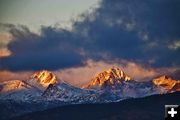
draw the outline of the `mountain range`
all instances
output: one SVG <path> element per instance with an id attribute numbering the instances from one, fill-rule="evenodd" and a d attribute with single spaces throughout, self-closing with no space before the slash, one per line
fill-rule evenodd
<path id="1" fill-rule="evenodd" d="M 146 82 L 140 82 L 129 77 L 124 71 L 117 67 L 113 67 L 109 69 L 101 72 L 94 76 L 89 83 L 81 87 L 77 87 L 58 79 L 55 74 L 49 71 L 45 70 L 40 71 L 36 72 L 27 80 L 15 80 L 7 81 L 0 83 L 0 105 L 3 109 L 1 112 L 1 119 L 5 119 L 9 118 L 26 113 L 52 108 L 58 106 L 74 104 L 87 104 L 119 102 L 120 101 L 131 98 L 139 98 L 156 94 L 163 94 L 175 92 L 180 90 L 180 81 L 173 79 L 170 77 L 165 75 L 158 77 Z M 27 110 L 27 106 L 30 106 Z M 12 114 L 6 114 L 10 112 Z M 12 111 L 16 111 L 15 113 Z"/>
<path id="2" fill-rule="evenodd" d="M 135 98 L 137 99 L 132 98 L 117 102 L 97 104 L 88 104 L 72 105 L 64 106 L 53 108 L 46 110 L 35 112 L 27 114 L 12 118 L 12 119 L 9 120 L 50 120 L 48 119 L 57 120 L 164 120 L 165 118 L 165 105 L 180 104 L 180 92 L 176 92 L 167 94 L 159 95 L 155 95 L 149 96 L 142 98 Z"/>

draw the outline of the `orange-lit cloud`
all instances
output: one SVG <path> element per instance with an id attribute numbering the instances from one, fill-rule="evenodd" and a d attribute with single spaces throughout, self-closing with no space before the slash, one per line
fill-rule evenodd
<path id="1" fill-rule="evenodd" d="M 90 81 L 93 76 L 102 71 L 108 69 L 113 66 L 116 66 L 120 68 L 128 75 L 134 79 L 140 81 L 149 80 L 156 76 L 163 74 L 168 74 L 176 70 L 174 69 L 176 68 L 158 68 L 156 69 L 144 67 L 143 65 L 132 62 L 125 61 L 121 61 L 116 63 L 110 63 L 102 61 L 100 61 L 96 62 L 92 60 L 88 60 L 86 66 L 78 67 L 74 68 L 70 68 L 62 70 L 56 71 L 56 75 L 61 79 L 75 85 L 80 86 Z"/>
<path id="2" fill-rule="evenodd" d="M 6 48 L 0 48 L 0 57 L 3 57 L 11 55 L 11 51 L 10 51 Z"/>
<path id="3" fill-rule="evenodd" d="M 24 72 L 26 71 L 22 72 L 18 72 L 4 71 L 0 71 L 0 83 L 1 81 L 12 80 L 25 80 L 29 79 L 33 72 L 32 71 Z"/>
<path id="4" fill-rule="evenodd" d="M 6 47 L 8 43 L 12 40 L 12 35 L 10 33 L 6 32 L 0 32 L 0 57 L 3 57 L 11 55 L 11 51 Z"/>
<path id="5" fill-rule="evenodd" d="M 62 80 L 74 85 L 79 86 L 83 85 L 89 82 L 91 79 L 93 77 L 98 73 L 108 69 L 114 66 L 116 66 L 123 70 L 125 73 L 133 79 L 137 80 L 138 81 L 145 81 L 150 80 L 155 77 L 164 74 L 169 74 L 175 71 L 177 69 L 175 68 L 151 68 L 146 66 L 146 67 L 138 63 L 131 62 L 123 60 L 116 61 L 112 62 L 98 61 L 88 60 L 87 62 L 86 60 L 86 65 L 82 66 L 69 68 L 52 71 L 57 77 L 60 82 Z M 28 71 L 16 72 L 4 71 L 0 71 L 0 81 L 9 80 L 13 80 L 17 79 L 22 80 L 26 80 L 30 78 L 30 76 L 36 71 Z"/>
<path id="6" fill-rule="evenodd" d="M 10 33 L 6 32 L 0 32 L 0 41 L 6 40 L 7 41 L 11 40 L 12 39 L 12 35 Z"/>

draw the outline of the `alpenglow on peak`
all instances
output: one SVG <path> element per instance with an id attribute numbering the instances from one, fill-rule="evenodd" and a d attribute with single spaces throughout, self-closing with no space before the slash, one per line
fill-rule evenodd
<path id="1" fill-rule="evenodd" d="M 123 81 L 127 81 L 131 80 L 131 78 L 123 72 L 120 68 L 116 67 L 113 66 L 113 67 L 109 69 L 99 73 L 93 78 L 91 80 L 89 84 L 82 87 L 85 88 L 91 88 L 93 86 L 101 86 L 105 84 L 106 83 L 110 84 L 111 85 L 118 83 L 121 83 Z"/>

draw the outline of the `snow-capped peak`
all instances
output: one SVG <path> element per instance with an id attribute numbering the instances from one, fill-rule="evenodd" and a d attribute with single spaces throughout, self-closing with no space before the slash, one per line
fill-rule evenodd
<path id="1" fill-rule="evenodd" d="M 161 76 L 157 78 L 153 79 L 153 83 L 157 86 L 159 86 L 165 88 L 166 90 L 171 92 L 172 91 L 180 91 L 180 80 L 175 80 L 168 76 L 164 75 L 162 76 Z"/>
<path id="2" fill-rule="evenodd" d="M 36 81 L 36 82 L 44 87 L 48 87 L 50 85 L 48 84 L 53 84 L 57 83 L 57 79 L 55 75 L 51 72 L 46 70 L 42 70 L 42 71 L 35 72 L 31 77 L 31 82 L 32 80 Z"/>
<path id="3" fill-rule="evenodd" d="M 123 72 L 120 68 L 116 67 L 113 67 L 109 69 L 99 73 L 100 74 L 98 74 L 93 78 L 92 78 L 91 82 L 87 85 L 83 86 L 83 88 L 90 88 L 94 86 L 101 86 L 108 83 L 108 84 L 113 85 L 117 83 L 121 83 L 123 81 L 127 81 L 131 80 L 131 78 Z"/>
<path id="4" fill-rule="evenodd" d="M 126 81 L 131 80 L 131 78 L 125 74 L 122 70 L 117 67 L 113 67 L 108 70 L 104 72 L 107 72 L 106 76 L 108 80 L 109 79 L 122 79 Z"/>
<path id="5" fill-rule="evenodd" d="M 31 79 L 23 80 L 15 80 L 7 81 L 0 83 L 0 98 L 5 99 L 9 98 L 10 99 L 14 99 L 28 100 L 40 97 L 43 92 L 50 84 L 54 84 L 57 83 L 57 80 L 55 75 L 49 71 L 45 70 L 43 70 L 41 71 L 36 72 L 29 78 Z"/>
<path id="6" fill-rule="evenodd" d="M 10 81 L 5 81 L 0 83 L 0 92 L 3 93 L 12 91 L 16 90 L 20 90 L 24 88 L 28 87 L 28 85 L 22 81 L 20 80 L 8 80 Z"/>

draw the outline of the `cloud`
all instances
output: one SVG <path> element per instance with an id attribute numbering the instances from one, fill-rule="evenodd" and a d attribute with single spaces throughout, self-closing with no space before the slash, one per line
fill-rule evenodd
<path id="1" fill-rule="evenodd" d="M 73 22 L 72 30 L 68 30 L 56 27 L 48 27 L 42 26 L 40 34 L 32 33 L 27 27 L 22 25 L 18 26 L 12 25 L 0 25 L 8 28 L 14 39 L 7 46 L 11 52 L 11 56 L 1 57 L 1 64 L 0 69 L 17 70 L 31 70 L 46 69 L 55 70 L 73 67 L 83 65 L 88 60 L 112 62 L 116 59 L 121 60 L 132 61 L 135 63 L 140 63 L 154 67 L 180 67 L 180 57 L 179 55 L 180 51 L 179 47 L 172 49 L 168 46 L 174 45 L 175 41 L 180 39 L 180 14 L 177 12 L 180 11 L 180 1 L 176 0 L 154 0 L 148 1 L 140 0 L 136 1 L 126 0 L 102 0 L 98 8 L 95 8 L 91 13 L 85 13 L 80 16 L 81 20 Z"/>
<path id="2" fill-rule="evenodd" d="M 171 44 L 176 40 L 179 40 L 180 36 L 180 24 L 178 21 L 180 20 L 180 16 L 177 11 L 179 11 L 180 7 L 180 1 L 175 0 L 171 1 L 167 0 L 156 0 L 146 1 L 140 0 L 136 1 L 126 0 L 103 0 L 101 3 L 101 7 L 96 10 L 91 16 L 95 15 L 94 16 L 95 19 L 91 20 L 89 16 L 87 15 L 86 19 L 82 22 L 76 23 L 75 27 L 82 35 L 86 41 L 84 46 L 91 49 L 87 50 L 90 56 L 96 57 L 105 53 L 112 59 L 116 58 L 120 58 L 137 61 L 140 61 L 148 65 L 151 60 L 155 61 L 150 63 L 153 66 L 159 67 L 166 66 L 179 66 L 180 64 L 179 48 L 173 51 L 167 47 Z"/>
<path id="3" fill-rule="evenodd" d="M 170 43 L 169 48 L 175 50 L 180 48 L 180 40 L 176 40 L 178 41 L 174 41 L 171 45 Z"/>
<path id="4" fill-rule="evenodd" d="M 112 62 L 98 61 L 88 60 L 84 66 L 74 67 L 70 68 L 62 69 L 55 71 L 55 73 L 58 77 L 61 80 L 65 81 L 69 83 L 77 86 L 81 86 L 88 83 L 94 76 L 101 72 L 105 70 L 107 70 L 113 66 L 117 66 L 118 67 L 122 70 L 129 76 L 133 79 L 139 81 L 146 81 L 151 80 L 155 77 L 166 74 L 167 75 L 171 74 L 177 69 L 175 68 L 153 68 L 145 66 L 132 62 L 131 62 L 124 60 L 120 60 Z"/>
<path id="5" fill-rule="evenodd" d="M 10 34 L 6 32 L 0 32 L 0 57 L 9 56 L 11 55 L 11 52 L 8 50 L 7 45 L 10 41 L 12 38 L 11 34 Z"/>
<path id="6" fill-rule="evenodd" d="M 12 34 L 14 39 L 8 44 L 8 48 L 12 53 L 12 55 L 7 57 L 2 57 L 1 60 L 1 69 L 20 70 L 28 70 L 49 69 L 55 69 L 67 67 L 72 66 L 77 66 L 83 64 L 83 59 L 79 52 L 79 50 L 74 46 L 73 42 L 75 42 L 75 38 L 71 38 L 72 34 L 66 30 L 61 29 L 57 29 L 49 27 L 43 27 L 41 33 L 41 35 L 36 34 L 30 31 L 29 30 L 26 26 L 18 26 L 18 28 L 14 27 L 10 29 L 10 33 Z"/>
<path id="7" fill-rule="evenodd" d="M 0 48 L 0 57 L 9 56 L 11 55 L 11 52 L 6 48 Z"/>
<path id="8" fill-rule="evenodd" d="M 29 79 L 33 72 L 32 71 L 28 71 L 27 73 L 27 71 L 17 72 L 13 72 L 5 70 L 4 71 L 0 71 L 0 77 L 1 75 L 0 80 L 0 82 L 4 81 L 13 80 L 25 80 Z"/>
<path id="9" fill-rule="evenodd" d="M 83 66 L 73 67 L 62 69 L 57 69 L 59 70 L 52 71 L 57 77 L 59 81 L 64 81 L 76 86 L 81 86 L 86 84 L 95 76 L 99 73 L 112 67 L 115 66 L 119 67 L 122 70 L 129 76 L 133 79 L 137 81 L 146 81 L 151 80 L 155 77 L 166 74 L 167 75 L 171 75 L 173 72 L 173 77 L 176 77 L 177 79 L 179 71 L 174 68 L 153 68 L 132 62 L 131 62 L 124 60 L 120 60 L 112 62 L 98 61 L 91 60 L 87 60 L 87 61 Z M 0 77 L 1 75 L 0 81 L 15 80 L 28 80 L 30 77 L 35 71 L 27 71 L 15 72 L 9 71 L 5 70 L 7 71 L 0 71 Z"/>

